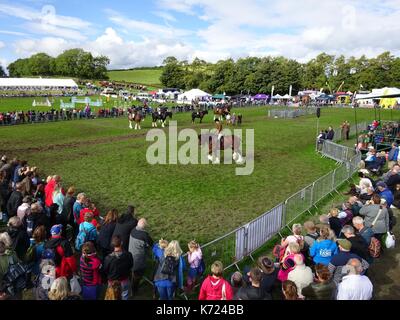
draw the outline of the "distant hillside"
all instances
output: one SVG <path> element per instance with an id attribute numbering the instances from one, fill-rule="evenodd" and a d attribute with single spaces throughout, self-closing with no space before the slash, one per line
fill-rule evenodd
<path id="1" fill-rule="evenodd" d="M 141 69 L 125 70 L 121 70 L 109 71 L 108 74 L 110 80 L 119 81 L 125 81 L 140 84 L 146 85 L 152 87 L 161 87 L 160 77 L 162 72 L 162 68 L 154 69 Z"/>

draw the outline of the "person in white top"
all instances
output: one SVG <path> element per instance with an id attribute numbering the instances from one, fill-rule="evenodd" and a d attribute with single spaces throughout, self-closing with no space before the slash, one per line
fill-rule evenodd
<path id="1" fill-rule="evenodd" d="M 368 193 L 368 188 L 373 188 L 373 186 L 371 180 L 367 178 L 366 174 L 368 173 L 368 170 L 364 169 L 361 169 L 359 173 L 360 180 L 359 185 L 356 186 L 358 191 L 361 193 L 359 194 L 364 194 Z"/>
<path id="2" fill-rule="evenodd" d="M 302 235 L 302 225 L 300 224 L 293 224 L 292 229 L 293 235 L 291 235 L 287 237 L 284 239 L 282 239 L 281 244 L 282 247 L 287 247 L 290 243 L 295 242 L 301 244 L 301 242 L 304 242 L 304 238 Z"/>
<path id="3" fill-rule="evenodd" d="M 314 277 L 311 268 L 306 266 L 303 259 L 302 255 L 298 254 L 294 256 L 295 267 L 288 275 L 288 280 L 293 281 L 296 285 L 299 298 L 304 298 L 302 295 L 302 289 L 310 285 L 314 281 Z"/>
<path id="4" fill-rule="evenodd" d="M 347 275 L 343 277 L 342 282 L 338 286 L 337 300 L 368 300 L 372 299 L 373 290 L 373 286 L 371 282 L 367 276 L 361 275 L 363 270 L 361 264 L 361 262 L 357 259 L 350 259 L 346 266 L 342 268 L 342 272 L 346 273 Z"/>

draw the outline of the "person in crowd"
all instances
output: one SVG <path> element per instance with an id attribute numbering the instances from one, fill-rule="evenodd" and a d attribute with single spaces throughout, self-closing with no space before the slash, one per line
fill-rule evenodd
<path id="1" fill-rule="evenodd" d="M 74 294 L 70 292 L 69 288 L 69 284 L 67 278 L 65 277 L 58 277 L 60 278 L 55 279 L 51 286 L 51 288 L 48 294 L 49 300 L 56 301 L 81 300 L 79 296 Z"/>
<path id="2" fill-rule="evenodd" d="M 372 188 L 373 186 L 371 179 L 367 177 L 368 173 L 368 170 L 364 169 L 361 169 L 359 172 L 359 176 L 360 180 L 359 184 L 356 187 L 357 191 L 359 195 L 362 195 L 368 192 L 368 188 Z"/>
<path id="3" fill-rule="evenodd" d="M 397 184 L 395 187 L 395 188 L 393 192 L 393 196 L 394 198 L 393 202 L 393 206 L 398 209 L 400 209 L 400 184 Z"/>
<path id="4" fill-rule="evenodd" d="M 78 225 L 79 223 L 79 225 L 85 221 L 85 217 L 86 213 L 90 212 L 91 213 L 93 218 L 91 222 L 96 228 L 98 224 L 97 219 L 98 217 L 99 219 L 100 214 L 99 210 L 98 210 L 93 202 L 88 198 L 86 198 L 86 200 L 84 204 L 84 208 L 80 211 Z"/>
<path id="5" fill-rule="evenodd" d="M 237 294 L 241 288 L 246 286 L 246 284 L 243 278 L 243 276 L 241 272 L 237 271 L 232 274 L 230 281 L 232 288 L 233 292 L 233 296 L 236 297 L 237 295 Z"/>
<path id="6" fill-rule="evenodd" d="M 335 133 L 332 127 L 330 126 L 329 125 L 328 131 L 326 137 L 327 140 L 333 141 L 335 134 Z"/>
<path id="7" fill-rule="evenodd" d="M 9 218 L 16 216 L 17 214 L 18 207 L 22 204 L 23 197 L 22 190 L 22 186 L 19 182 L 15 185 L 15 189 L 11 194 L 8 200 L 7 205 L 7 213 Z"/>
<path id="8" fill-rule="evenodd" d="M 30 196 L 33 194 L 34 190 L 34 186 L 32 180 L 33 176 L 33 172 L 31 168 L 27 167 L 26 169 L 21 172 L 21 179 L 22 179 L 20 183 L 21 183 L 22 189 L 21 191 L 24 197 L 26 196 Z"/>
<path id="9" fill-rule="evenodd" d="M 0 236 L 0 284 L 3 280 L 3 277 L 7 272 L 9 268 L 10 261 L 12 260 L 16 262 L 20 261 L 19 260 L 15 252 L 12 248 L 12 241 L 8 233 L 1 233 Z"/>
<path id="10" fill-rule="evenodd" d="M 353 218 L 353 225 L 359 235 L 363 237 L 368 246 L 370 245 L 372 237 L 374 236 L 374 233 L 372 229 L 368 227 L 366 227 L 364 223 L 364 219 L 362 217 L 358 216 Z"/>
<path id="11" fill-rule="evenodd" d="M 80 213 L 83 208 L 84 210 L 84 204 L 86 201 L 86 194 L 84 193 L 79 193 L 73 206 L 73 214 L 76 231 L 78 230 L 78 228 L 80 217 Z"/>
<path id="12" fill-rule="evenodd" d="M 365 205 L 367 201 L 370 201 L 375 193 L 374 188 L 370 187 L 372 188 L 368 188 L 366 193 L 365 194 L 361 194 L 359 198 L 363 205 Z"/>
<path id="13" fill-rule="evenodd" d="M 45 244 L 47 237 L 46 230 L 44 226 L 39 226 L 34 230 L 29 248 L 26 255 L 25 261 L 34 263 L 33 264 L 32 273 L 37 276 L 39 275 L 40 271 L 40 264 L 42 260 L 42 256 L 45 248 Z"/>
<path id="14" fill-rule="evenodd" d="M 273 300 L 276 293 L 276 289 L 279 285 L 280 288 L 280 282 L 279 284 L 278 276 L 279 268 L 275 267 L 274 263 L 273 262 L 270 258 L 266 256 L 263 256 L 258 258 L 257 263 L 257 267 L 262 271 L 261 287 Z"/>
<path id="15" fill-rule="evenodd" d="M 293 235 L 291 235 L 287 237 L 284 239 L 282 239 L 281 244 L 282 247 L 287 247 L 290 243 L 295 242 L 299 243 L 300 246 L 304 245 L 304 238 L 302 235 L 302 228 L 301 224 L 293 224 L 292 229 Z"/>
<path id="16" fill-rule="evenodd" d="M 67 240 L 62 237 L 62 225 L 54 225 L 50 231 L 51 236 L 50 240 L 45 243 L 45 253 L 51 257 L 54 261 L 56 268 L 56 278 L 65 277 L 70 280 L 77 271 L 77 262 L 70 244 Z"/>
<path id="17" fill-rule="evenodd" d="M 202 251 L 199 244 L 195 241 L 188 242 L 188 247 L 189 251 L 187 253 L 187 257 L 189 266 L 189 270 L 187 278 L 187 283 L 186 290 L 189 294 L 195 285 L 196 285 L 197 281 L 202 275 L 204 271 L 202 269 L 204 266 L 202 254 Z"/>
<path id="18" fill-rule="evenodd" d="M 31 212 L 32 197 L 30 196 L 25 196 L 22 201 L 22 204 L 18 207 L 17 212 L 17 216 L 21 219 L 19 220 L 24 221 L 26 216 L 29 216 Z"/>
<path id="19" fill-rule="evenodd" d="M 113 301 L 122 300 L 122 289 L 120 281 L 112 281 L 108 288 L 107 289 L 104 300 L 109 300 Z"/>
<path id="20" fill-rule="evenodd" d="M 360 210 L 360 214 L 364 219 L 365 226 L 371 228 L 374 232 L 375 237 L 379 240 L 382 241 L 383 236 L 389 231 L 389 216 L 388 212 L 386 208 L 381 208 L 381 199 L 379 195 L 374 195 L 371 201 L 366 203 L 366 205 Z"/>
<path id="21" fill-rule="evenodd" d="M 154 276 L 154 284 L 157 289 L 160 299 L 161 300 L 173 300 L 175 292 L 177 288 L 183 289 L 183 271 L 185 267 L 184 260 L 182 256 L 182 251 L 178 241 L 172 240 L 168 245 L 168 246 L 164 251 L 164 255 L 160 257 L 160 262 Z"/>
<path id="22" fill-rule="evenodd" d="M 351 252 L 352 244 L 349 240 L 345 239 L 338 239 L 339 252 L 332 259 L 328 266 L 329 270 L 334 277 L 334 283 L 340 283 L 342 276 L 342 267 L 346 265 L 350 259 L 358 259 L 362 264 L 364 270 L 367 270 L 369 267 L 369 263 L 356 254 Z"/>
<path id="23" fill-rule="evenodd" d="M 396 163 L 397 165 L 397 163 L 399 156 L 399 148 L 396 142 L 392 143 L 392 144 L 390 152 L 389 150 L 388 159 L 388 167 L 390 171 Z"/>
<path id="24" fill-rule="evenodd" d="M 48 180 L 47 184 L 45 187 L 45 204 L 46 208 L 50 208 L 53 203 L 53 195 L 56 185 L 60 185 L 61 183 L 61 177 L 57 175 L 50 177 L 49 176 L 47 180 Z"/>
<path id="25" fill-rule="evenodd" d="M 138 223 L 138 221 L 135 216 L 135 207 L 131 205 L 129 206 L 128 207 L 127 212 L 119 217 L 113 233 L 113 236 L 118 236 L 121 238 L 123 245 L 124 248 L 127 252 L 129 249 L 129 245 L 130 237 L 132 230 L 134 230 Z"/>
<path id="26" fill-rule="evenodd" d="M 92 242 L 86 242 L 82 247 L 82 255 L 80 259 L 80 272 L 83 284 L 82 289 L 82 295 L 84 300 L 97 300 L 101 284 L 101 278 L 100 274 L 101 262 L 97 256 L 95 247 Z"/>
<path id="27" fill-rule="evenodd" d="M 26 253 L 30 245 L 29 237 L 19 217 L 14 216 L 9 219 L 7 226 L 7 232 L 11 239 L 12 240 L 11 247 L 16 253 L 19 260 L 23 261 Z"/>
<path id="28" fill-rule="evenodd" d="M 351 253 L 355 254 L 365 260 L 368 261 L 370 260 L 369 250 L 368 249 L 368 245 L 364 238 L 360 235 L 355 233 L 354 227 L 350 226 L 344 226 L 342 232 L 342 233 L 347 240 L 351 243 Z"/>
<path id="29" fill-rule="evenodd" d="M 211 275 L 207 276 L 207 278 L 202 283 L 199 295 L 199 300 L 233 300 L 233 291 L 231 286 L 229 282 L 223 278 L 223 270 L 224 270 L 222 262 L 216 260 L 211 266 Z"/>
<path id="30" fill-rule="evenodd" d="M 84 222 L 79 225 L 79 231 L 75 244 L 75 250 L 80 251 L 84 243 L 88 242 L 92 242 L 95 247 L 97 240 L 97 230 L 92 221 L 93 221 L 93 213 L 91 212 L 86 212 L 85 215 Z"/>
<path id="31" fill-rule="evenodd" d="M 284 300 L 300 300 L 298 293 L 296 284 L 293 282 L 289 280 L 287 280 L 282 283 L 282 291 L 284 298 Z"/>
<path id="32" fill-rule="evenodd" d="M 27 228 L 32 230 L 32 233 L 37 227 L 41 226 L 44 226 L 46 231 L 46 235 L 50 235 L 51 224 L 49 219 L 40 203 L 36 202 L 31 205 L 31 213 L 30 215 L 25 217 L 25 225 L 27 225 Z"/>
<path id="33" fill-rule="evenodd" d="M 340 219 L 339 218 L 339 209 L 335 208 L 332 208 L 329 213 L 328 215 L 329 217 L 329 225 L 330 229 L 334 231 L 336 237 L 339 237 L 341 232 L 342 227 L 342 223 Z"/>
<path id="34" fill-rule="evenodd" d="M 152 239 L 146 230 L 147 224 L 147 220 L 143 218 L 138 221 L 136 228 L 131 231 L 128 245 L 129 251 L 132 255 L 133 259 L 133 278 L 132 289 L 133 295 L 138 290 L 140 281 L 142 278 L 146 269 L 146 259 L 147 253 L 154 243 Z"/>
<path id="35" fill-rule="evenodd" d="M 113 281 L 119 281 L 121 285 L 122 296 L 122 300 L 128 300 L 129 296 L 131 270 L 133 266 L 133 261 L 132 254 L 129 252 L 124 250 L 120 236 L 113 236 L 112 238 L 111 245 L 114 251 L 105 258 L 102 268 L 102 271 L 106 277 L 108 282 L 108 288 L 113 287 Z"/>
<path id="36" fill-rule="evenodd" d="M 300 254 L 300 245 L 296 242 L 290 242 L 284 256 L 280 264 L 280 269 L 278 273 L 278 277 L 279 281 L 283 282 L 288 279 L 288 275 L 295 267 L 295 265 L 294 258 L 296 254 Z"/>
<path id="37" fill-rule="evenodd" d="M 311 248 L 316 240 L 319 238 L 319 233 L 318 235 L 317 229 L 313 221 L 306 221 L 304 224 L 304 228 L 306 231 L 306 235 L 304 236 L 304 240 L 306 244 L 307 242 L 308 247 Z"/>
<path id="38" fill-rule="evenodd" d="M 258 268 L 252 268 L 248 274 L 249 279 L 250 281 L 250 285 L 245 287 L 241 287 L 236 295 L 236 300 L 271 300 L 271 295 L 266 292 L 261 286 L 262 276 L 262 271 Z"/>
<path id="39" fill-rule="evenodd" d="M 302 294 L 306 300 L 335 300 L 336 286 L 335 282 L 332 279 L 332 275 L 327 266 L 318 263 L 315 267 L 316 278 L 310 285 L 302 289 Z"/>
<path id="40" fill-rule="evenodd" d="M 52 196 L 52 200 L 53 204 L 57 204 L 58 206 L 57 213 L 60 217 L 61 215 L 63 210 L 63 206 L 65 197 L 62 192 L 62 188 L 61 184 L 57 183 L 56 185 L 55 183 L 54 190 Z M 61 220 L 60 218 L 59 220 Z"/>
<path id="41" fill-rule="evenodd" d="M 299 294 L 299 298 L 303 298 L 302 294 L 302 290 L 305 286 L 306 287 L 312 283 L 314 278 L 311 268 L 306 266 L 304 263 L 303 257 L 302 256 L 298 254 L 294 256 L 295 267 L 288 275 L 288 280 L 292 281 L 296 284 L 298 293 Z"/>
<path id="42" fill-rule="evenodd" d="M 399 164 L 395 164 L 392 169 L 383 176 L 383 182 L 385 182 L 388 188 L 393 192 L 395 191 L 395 188 L 397 184 L 400 184 L 400 166 Z"/>
<path id="43" fill-rule="evenodd" d="M 381 198 L 386 200 L 387 206 L 389 209 L 391 205 L 392 205 L 394 200 L 393 193 L 388 189 L 387 185 L 383 182 L 378 182 L 376 185 L 378 193 L 377 193 Z"/>
<path id="44" fill-rule="evenodd" d="M 310 256 L 313 257 L 314 264 L 322 264 L 327 266 L 334 255 L 337 254 L 338 250 L 337 246 L 335 242 L 329 239 L 330 233 L 330 229 L 325 227 L 319 230 L 320 237 L 316 240 L 314 244 L 310 249 Z"/>
<path id="45" fill-rule="evenodd" d="M 0 210 L 1 216 L 6 214 L 7 210 L 7 203 L 11 192 L 10 185 L 7 179 L 6 178 L 6 171 L 1 169 L 0 174 Z"/>
<path id="46" fill-rule="evenodd" d="M 71 227 L 74 223 L 74 218 L 73 211 L 74 203 L 76 202 L 75 193 L 75 187 L 69 187 L 67 191 L 66 195 L 63 201 L 62 208 L 62 218 L 63 222 L 62 223 L 64 227 L 65 229 L 68 223 Z"/>
<path id="47" fill-rule="evenodd" d="M 100 250 L 102 259 L 103 259 L 112 252 L 111 244 L 111 240 L 115 229 L 118 218 L 118 211 L 115 209 L 111 209 L 107 214 L 103 221 L 101 222 L 100 229 L 97 240 L 97 244 L 99 249 Z"/>
<path id="48" fill-rule="evenodd" d="M 351 259 L 346 265 L 342 272 L 347 275 L 345 275 L 340 283 L 339 282 L 337 293 L 337 300 L 368 300 L 372 299 L 373 291 L 373 286 L 370 280 L 367 276 L 361 274 L 363 270 L 361 263 L 358 259 Z"/>

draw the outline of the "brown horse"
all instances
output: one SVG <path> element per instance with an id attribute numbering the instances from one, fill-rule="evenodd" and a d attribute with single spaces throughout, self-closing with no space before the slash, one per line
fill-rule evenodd
<path id="1" fill-rule="evenodd" d="M 221 121 L 228 115 L 230 114 L 230 107 L 225 107 L 226 106 L 222 107 L 216 107 L 214 110 L 214 122 L 217 118 Z"/>
<path id="2" fill-rule="evenodd" d="M 209 151 L 208 159 L 215 164 L 219 164 L 220 160 L 218 156 L 219 152 L 217 151 L 222 151 L 230 149 L 232 150 L 233 157 L 232 157 L 234 161 L 238 164 L 244 164 L 244 159 L 240 152 L 241 140 L 238 136 L 233 135 L 223 136 L 219 141 L 217 135 L 210 133 L 206 134 L 201 134 L 198 136 L 199 140 L 199 145 L 203 145 L 208 143 Z"/>
<path id="3" fill-rule="evenodd" d="M 133 129 L 133 122 L 135 122 L 135 130 L 141 130 L 141 123 L 144 119 L 144 117 L 142 113 L 138 111 L 133 111 L 128 113 L 129 127 L 131 129 Z"/>

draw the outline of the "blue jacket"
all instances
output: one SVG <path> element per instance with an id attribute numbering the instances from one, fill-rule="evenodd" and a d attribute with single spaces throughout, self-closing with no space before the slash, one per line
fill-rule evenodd
<path id="1" fill-rule="evenodd" d="M 389 189 L 385 189 L 385 190 L 379 193 L 379 196 L 384 199 L 385 199 L 387 203 L 387 207 L 390 208 L 394 200 L 394 197 L 392 193 Z"/>
<path id="2" fill-rule="evenodd" d="M 399 148 L 397 146 L 396 148 L 392 148 L 389 153 L 388 158 L 389 161 L 397 161 L 398 159 L 399 152 Z"/>
<path id="3" fill-rule="evenodd" d="M 332 257 L 338 252 L 338 248 L 335 242 L 331 240 L 316 240 L 310 250 L 310 256 L 313 257 L 313 261 L 317 264 L 320 263 L 324 265 L 328 266 L 330 262 Z"/>

